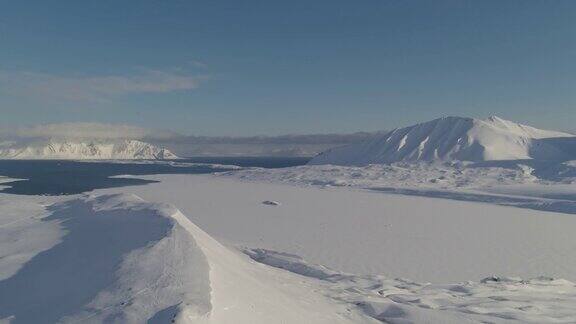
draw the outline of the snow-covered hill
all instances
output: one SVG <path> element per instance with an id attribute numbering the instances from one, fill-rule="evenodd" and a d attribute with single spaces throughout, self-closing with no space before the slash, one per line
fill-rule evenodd
<path id="1" fill-rule="evenodd" d="M 309 164 L 361 165 L 407 161 L 448 161 L 452 160 L 477 161 L 530 159 L 555 160 L 564 160 L 573 159 L 576 155 L 576 136 L 562 132 L 543 130 L 494 117 L 490 117 L 484 120 L 458 117 L 445 117 L 419 124 L 394 130 L 388 133 L 365 142 L 332 149 L 322 153 L 314 158 Z"/>
<path id="2" fill-rule="evenodd" d="M 113 141 L 109 140 L 90 141 L 54 140 L 47 140 L 22 144 L 20 143 L 10 142 L 0 143 L 0 159 L 158 159 L 162 160 L 167 159 L 174 159 L 179 158 L 169 150 L 151 144 L 136 140 L 117 140 Z"/>

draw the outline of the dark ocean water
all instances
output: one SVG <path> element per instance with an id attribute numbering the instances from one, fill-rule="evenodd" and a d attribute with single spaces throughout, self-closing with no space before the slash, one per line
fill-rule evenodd
<path id="1" fill-rule="evenodd" d="M 280 168 L 305 164 L 310 159 L 306 158 L 254 157 L 223 157 L 213 158 L 203 157 L 184 159 L 173 161 L 123 161 L 119 163 L 111 162 L 92 162 L 49 160 L 0 160 L 0 175 L 24 180 L 19 180 L 0 184 L 5 187 L 0 192 L 25 195 L 63 195 L 76 194 L 96 189 L 146 184 L 155 182 L 149 180 L 125 178 L 110 178 L 111 176 L 124 175 L 182 174 L 202 174 L 232 170 L 220 167 L 215 168 L 208 165 L 199 165 L 193 163 L 202 163 L 232 165 L 248 167 Z"/>

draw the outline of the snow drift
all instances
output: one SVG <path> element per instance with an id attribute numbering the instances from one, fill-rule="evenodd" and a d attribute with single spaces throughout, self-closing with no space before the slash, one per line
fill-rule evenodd
<path id="1" fill-rule="evenodd" d="M 542 276 L 526 280 L 520 278 L 490 276 L 478 282 L 471 281 L 454 284 L 439 284 L 421 283 L 401 278 L 392 279 L 381 276 L 366 275 L 362 276 L 338 272 L 323 266 L 309 263 L 295 255 L 260 249 L 253 249 L 244 251 L 258 262 L 321 281 L 331 289 L 331 294 L 362 309 L 368 315 L 384 323 L 537 323 L 571 323 L 574 315 L 574 293 L 576 289 L 572 281 Z"/>
<path id="2" fill-rule="evenodd" d="M 157 160 L 172 159 L 177 159 L 178 157 L 168 150 L 151 144 L 136 140 L 119 140 L 113 141 L 109 140 L 85 141 L 50 140 L 46 141 L 25 143 L 9 142 L 0 143 L 0 159 L 153 159 Z"/>
<path id="3" fill-rule="evenodd" d="M 178 210 L 170 205 L 149 203 L 134 195 L 124 194 L 87 196 L 58 203 L 48 207 L 48 217 L 30 219 L 25 216 L 31 212 L 39 214 L 32 203 L 16 220 L 0 218 L 0 237 L 6 237 L 8 254 L 0 253 L 0 323 L 257 323 L 347 323 L 370 322 L 368 317 L 358 313 L 346 311 L 345 305 L 335 303 L 323 295 L 313 293 L 291 274 L 261 266 L 248 258 L 223 246 L 196 226 Z M 20 209 L 27 204 L 24 199 L 18 203 Z M 27 235 L 34 236 L 31 242 Z"/>
<path id="4" fill-rule="evenodd" d="M 446 117 L 419 124 L 394 130 L 386 134 L 364 142 L 332 149 L 322 153 L 311 160 L 308 164 L 361 165 L 398 162 L 403 161 L 449 161 L 454 160 L 471 161 L 511 160 L 526 159 L 557 160 L 567 160 L 576 157 L 576 137 L 570 134 L 554 131 L 543 130 L 509 121 L 496 117 L 490 117 L 484 120 L 458 117 Z"/>

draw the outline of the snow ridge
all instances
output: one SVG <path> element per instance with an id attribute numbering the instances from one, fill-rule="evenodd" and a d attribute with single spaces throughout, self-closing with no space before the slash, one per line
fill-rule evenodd
<path id="1" fill-rule="evenodd" d="M 357 311 L 346 311 L 347 305 L 336 304 L 323 295 L 313 293 L 312 288 L 289 273 L 258 265 L 247 257 L 222 245 L 191 222 L 188 218 L 172 205 L 151 203 L 131 194 L 85 195 L 48 206 L 49 216 L 29 221 L 25 224 L 4 223 L 0 233 L 11 241 L 7 255 L 0 259 L 0 323 L 150 323 L 213 324 L 252 323 L 257 324 L 280 323 L 371 323 L 370 318 Z M 31 245 L 28 239 L 13 240 L 23 233 L 35 235 Z M 32 203 L 25 212 L 38 212 Z"/>
<path id="2" fill-rule="evenodd" d="M 510 160 L 526 159 L 565 160 L 570 159 L 570 155 L 576 156 L 576 137 L 570 134 L 555 131 L 543 130 L 509 121 L 493 116 L 484 120 L 459 117 L 445 117 L 403 128 L 397 129 L 360 144 L 354 144 L 329 150 L 315 157 L 309 164 L 361 165 L 398 162 L 403 161 L 450 161 L 454 160 L 469 161 Z"/>

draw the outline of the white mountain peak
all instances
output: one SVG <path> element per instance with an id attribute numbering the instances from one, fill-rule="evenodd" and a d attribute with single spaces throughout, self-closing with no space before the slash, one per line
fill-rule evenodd
<path id="1" fill-rule="evenodd" d="M 396 129 L 390 132 L 359 144 L 354 144 L 329 150 L 315 157 L 309 164 L 363 165 L 368 164 L 389 163 L 401 161 L 441 161 L 452 160 L 475 161 L 531 159 L 565 159 L 576 154 L 576 137 L 570 134 L 556 131 L 543 130 L 510 121 L 494 116 L 484 119 L 449 116 L 407 127 Z"/>

